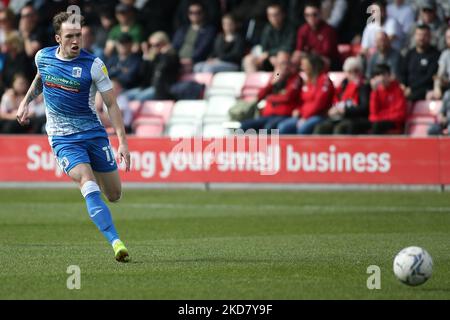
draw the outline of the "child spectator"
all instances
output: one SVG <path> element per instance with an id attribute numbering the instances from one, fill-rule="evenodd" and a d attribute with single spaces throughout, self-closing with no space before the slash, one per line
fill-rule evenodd
<path id="1" fill-rule="evenodd" d="M 361 122 L 362 129 L 367 129 L 370 134 L 385 134 L 392 130 L 402 130 L 406 119 L 407 103 L 403 92 L 398 81 L 392 77 L 390 67 L 385 64 L 380 64 L 375 67 L 372 79 L 370 81 L 372 89 L 370 97 L 370 106 L 369 121 L 365 123 Z"/>
<path id="2" fill-rule="evenodd" d="M 278 128 L 281 134 L 312 134 L 315 126 L 325 120 L 328 110 L 332 105 L 335 89 L 326 71 L 323 60 L 320 56 L 312 54 L 304 54 L 301 59 L 301 69 L 304 73 L 306 78 L 299 93 L 299 103 L 296 109 L 292 113 L 292 117 L 279 123 Z"/>
<path id="3" fill-rule="evenodd" d="M 207 72 L 214 73 L 228 71 L 239 71 L 241 60 L 244 55 L 245 45 L 244 40 L 237 30 L 236 22 L 232 16 L 227 14 L 222 17 L 222 24 L 223 34 L 217 36 L 215 42 L 213 51 L 210 58 L 206 61 L 197 63 L 194 67 L 194 72 Z"/>

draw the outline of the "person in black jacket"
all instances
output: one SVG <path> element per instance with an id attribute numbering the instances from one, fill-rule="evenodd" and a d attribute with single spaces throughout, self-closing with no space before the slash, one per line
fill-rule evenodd
<path id="1" fill-rule="evenodd" d="M 357 124 L 362 121 L 367 122 L 369 112 L 370 90 L 371 92 L 370 84 L 364 80 L 363 73 L 363 65 L 361 59 L 357 57 L 350 57 L 346 59 L 343 67 L 346 77 L 336 91 L 333 105 L 328 112 L 328 119 L 318 125 L 314 129 L 314 134 L 358 134 L 362 133 L 361 126 Z"/>
<path id="2" fill-rule="evenodd" d="M 236 21 L 234 19 L 230 14 L 225 14 L 222 19 L 222 25 L 223 33 L 216 37 L 213 51 L 209 59 L 203 62 L 197 63 L 194 67 L 194 72 L 209 72 L 213 73 L 229 71 L 238 71 L 240 68 L 240 63 L 243 57 L 245 49 L 245 45 L 244 40 L 241 35 L 237 33 Z"/>
<path id="3" fill-rule="evenodd" d="M 143 61 L 141 65 L 139 77 L 140 81 L 139 86 L 126 91 L 125 94 L 129 100 L 159 100 L 172 99 L 170 92 L 170 88 L 177 80 L 179 75 L 180 67 L 179 59 L 175 51 L 172 47 L 168 35 L 164 32 L 158 31 L 150 35 L 147 43 L 142 44 L 143 56 Z"/>
<path id="4" fill-rule="evenodd" d="M 416 27 L 415 34 L 416 47 L 408 51 L 401 64 L 400 81 L 402 84 L 402 88 L 407 99 L 414 102 L 420 100 L 425 100 L 427 92 L 433 89 L 434 82 L 433 78 L 438 70 L 438 62 L 440 54 L 438 50 L 431 45 L 431 31 L 429 26 L 424 24 Z"/>

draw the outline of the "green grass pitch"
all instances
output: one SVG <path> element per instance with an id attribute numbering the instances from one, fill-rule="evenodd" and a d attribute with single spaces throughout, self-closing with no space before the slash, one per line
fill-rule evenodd
<path id="1" fill-rule="evenodd" d="M 117 229 L 129 249 L 133 260 L 128 264 L 119 264 L 113 258 L 112 249 L 90 220 L 80 193 L 75 188 L 64 190 L 0 190 L 0 299 L 450 299 L 450 198 L 448 193 L 428 192 L 363 192 L 248 191 L 154 190 L 125 190 L 120 204 L 110 204 Z M 401 248 L 412 245 L 423 246 L 434 259 L 433 277 L 421 287 L 408 287 L 395 279 L 392 270 L 393 257 Z M 381 290 L 367 290 L 367 268 L 370 264 L 381 267 Z M 78 265 L 81 270 L 81 290 L 69 290 L 66 286 L 69 265 Z"/>

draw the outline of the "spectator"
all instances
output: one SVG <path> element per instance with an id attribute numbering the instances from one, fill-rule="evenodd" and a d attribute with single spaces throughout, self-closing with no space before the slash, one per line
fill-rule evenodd
<path id="1" fill-rule="evenodd" d="M 194 64 L 205 60 L 211 52 L 214 43 L 216 32 L 215 27 L 206 23 L 205 10 L 204 6 L 202 2 L 193 2 L 189 5 L 188 14 L 190 24 L 182 26 L 176 30 L 172 43 L 180 58 L 184 73 L 192 72 Z"/>
<path id="2" fill-rule="evenodd" d="M 33 59 L 38 50 L 39 50 L 47 44 L 47 35 L 45 30 L 39 23 L 39 18 L 32 4 L 27 4 L 22 8 L 20 12 L 19 29 L 20 34 L 24 42 L 24 49 L 26 54 L 29 58 Z M 35 67 L 33 63 L 33 68 Z"/>
<path id="3" fill-rule="evenodd" d="M 126 133 L 131 133 L 132 129 L 133 114 L 131 109 L 129 107 L 129 100 L 126 94 L 125 94 L 121 85 L 117 78 L 110 78 L 113 85 L 113 90 L 115 98 L 116 96 L 118 106 L 121 111 L 123 121 Z M 106 128 L 112 127 L 112 125 L 108 114 L 108 110 L 102 99 L 101 94 L 97 92 L 95 103 L 96 109 L 102 123 Z"/>
<path id="4" fill-rule="evenodd" d="M 261 40 L 261 45 L 253 48 L 252 52 L 245 57 L 243 61 L 243 68 L 245 72 L 255 72 L 259 70 L 269 71 L 273 69 L 277 54 L 280 51 L 292 52 L 294 44 L 295 30 L 288 22 L 284 11 L 281 5 L 276 3 L 272 3 L 266 8 L 268 22 L 262 31 Z"/>
<path id="5" fill-rule="evenodd" d="M 46 121 L 46 117 L 42 112 L 38 115 L 36 112 L 36 102 L 34 101 L 29 104 L 30 111 L 29 116 L 30 122 L 25 126 L 21 126 L 16 119 L 16 114 L 20 104 L 26 94 L 30 84 L 28 79 L 22 74 L 16 74 L 13 79 L 12 88 L 9 89 L 3 94 L 0 105 L 0 132 L 6 134 L 31 133 L 43 133 L 43 127 Z"/>
<path id="6" fill-rule="evenodd" d="M 289 118 L 297 104 L 302 81 L 298 73 L 293 73 L 290 64 L 290 54 L 281 50 L 277 55 L 274 74 L 270 83 L 259 91 L 258 96 L 258 101 L 265 99 L 265 103 L 264 107 L 261 111 L 261 116 L 255 119 L 244 120 L 241 124 L 241 128 L 245 131 L 249 129 L 259 130 L 264 129 L 269 130 L 276 129 L 278 124 L 285 119 Z"/>
<path id="7" fill-rule="evenodd" d="M 431 33 L 429 25 L 420 25 L 416 27 L 415 34 L 415 39 L 416 47 L 408 51 L 402 62 L 400 74 L 400 79 L 405 95 L 409 101 L 413 101 L 424 100 L 428 91 L 433 89 L 433 77 L 438 70 L 439 51 L 431 45 Z"/>
<path id="8" fill-rule="evenodd" d="M 410 34 L 413 25 L 415 21 L 415 17 L 416 15 L 413 7 L 409 4 L 404 2 L 406 0 L 395 0 L 387 6 L 387 16 L 390 18 L 396 19 L 401 28 L 404 35 Z"/>
<path id="9" fill-rule="evenodd" d="M 136 86 L 138 82 L 139 69 L 141 64 L 141 60 L 140 56 L 132 52 L 133 38 L 128 33 L 124 33 L 118 37 L 116 47 L 117 53 L 112 56 L 113 57 L 107 59 L 105 63 L 108 68 L 110 77 L 116 77 L 120 83 L 123 88 L 128 89 L 132 88 Z"/>
<path id="10" fill-rule="evenodd" d="M 292 117 L 279 123 L 278 128 L 281 134 L 312 134 L 315 126 L 325 120 L 328 110 L 332 104 L 335 90 L 333 84 L 329 78 L 325 68 L 324 63 L 320 56 L 312 54 L 304 54 L 301 59 L 301 69 L 304 73 L 306 78 L 302 88 L 299 93 L 299 103 L 296 109 L 292 113 Z"/>
<path id="11" fill-rule="evenodd" d="M 438 66 L 438 70 L 437 74 L 434 79 L 434 90 L 427 93 L 427 100 L 440 100 L 443 96 L 446 91 L 450 91 L 450 26 L 446 30 L 445 36 L 447 47 L 447 49 L 442 52 L 439 59 Z M 450 97 L 450 92 L 448 93 L 449 97 Z"/>
<path id="12" fill-rule="evenodd" d="M 324 61 L 326 69 L 331 69 L 335 70 L 339 69 L 339 57 L 337 49 L 337 34 L 334 28 L 322 19 L 320 9 L 321 11 L 320 3 L 316 1 L 310 1 L 305 4 L 304 14 L 306 23 L 298 29 L 296 47 L 293 57 L 293 63 L 298 65 L 302 53 L 311 53 L 319 55 Z"/>
<path id="13" fill-rule="evenodd" d="M 83 25 L 85 26 L 82 26 L 82 39 L 83 49 L 96 56 L 102 58 L 103 56 L 103 49 L 102 47 L 98 47 L 95 42 L 95 35 L 91 26 L 87 25 Z"/>
<path id="14" fill-rule="evenodd" d="M 447 25 L 444 21 L 440 20 L 437 11 L 437 6 L 435 0 L 421 0 L 419 7 L 419 17 L 417 23 L 413 27 L 411 32 L 409 36 L 409 48 L 413 48 L 416 46 L 415 39 L 415 28 L 419 25 L 425 24 L 429 26 L 431 35 L 430 43 L 440 51 L 444 50 L 446 46 L 445 43 L 445 39 L 443 36 L 447 27 Z"/>
<path id="15" fill-rule="evenodd" d="M 397 78 L 399 78 L 401 57 L 400 53 L 396 50 L 391 47 L 389 38 L 387 34 L 383 31 L 379 31 L 376 35 L 376 50 L 373 55 L 369 57 L 366 70 L 366 78 L 370 78 L 373 72 L 375 66 L 382 63 L 388 64 L 393 74 Z"/>
<path id="16" fill-rule="evenodd" d="M 372 16 L 373 20 L 368 23 L 365 28 L 362 37 L 361 45 L 363 54 L 366 55 L 370 54 L 375 47 L 375 40 L 376 34 L 380 31 L 384 31 L 388 36 L 390 40 L 391 45 L 394 49 L 399 50 L 403 47 L 404 39 L 404 35 L 400 25 L 399 24 L 396 19 L 388 16 L 386 12 L 386 0 L 377 0 L 372 3 L 370 8 L 372 11 Z"/>
<path id="17" fill-rule="evenodd" d="M 141 26 L 136 22 L 136 14 L 135 9 L 132 5 L 128 5 L 123 3 L 119 3 L 115 8 L 116 17 L 119 25 L 115 25 L 111 30 L 108 35 L 108 39 L 105 46 L 104 55 L 109 58 L 113 53 L 116 43 L 118 39 L 123 33 L 127 33 L 131 36 L 132 40 L 132 52 L 137 54 L 140 50 L 140 44 L 143 39 Z"/>
<path id="18" fill-rule="evenodd" d="M 321 7 L 321 15 L 324 21 L 325 21 L 332 27 L 336 30 L 340 28 L 348 9 L 348 4 L 347 0 L 322 0 Z"/>
<path id="19" fill-rule="evenodd" d="M 448 27 L 445 36 L 446 40 L 447 48 L 441 55 L 439 61 L 439 67 L 437 75 L 435 79 L 434 90 L 433 92 L 430 92 L 429 99 L 443 100 L 443 107 L 438 117 L 438 122 L 430 127 L 429 132 L 430 135 L 435 135 L 442 134 L 444 129 L 447 129 L 447 134 L 450 134 L 449 128 L 450 124 L 449 120 L 450 118 L 450 27 Z"/>
<path id="20" fill-rule="evenodd" d="M 245 46 L 244 39 L 237 33 L 235 20 L 231 15 L 225 14 L 222 19 L 222 24 L 223 34 L 216 37 L 213 51 L 210 58 L 206 61 L 197 63 L 194 67 L 194 72 L 207 72 L 214 73 L 226 71 L 239 71 L 241 61 L 244 54 Z"/>
<path id="21" fill-rule="evenodd" d="M 372 89 L 370 97 L 370 104 L 369 121 L 360 123 L 359 126 L 361 131 L 367 129 L 370 134 L 376 134 L 376 135 L 389 133 L 392 130 L 402 130 L 406 119 L 407 105 L 405 97 L 399 83 L 391 76 L 391 72 L 389 66 L 385 64 L 380 64 L 375 67 L 372 79 L 370 81 Z"/>
<path id="22" fill-rule="evenodd" d="M 15 28 L 16 20 L 15 16 L 12 10 L 7 8 L 5 8 L 0 10 L 0 45 L 4 44 L 8 35 L 9 34 L 13 32 L 18 34 L 18 32 Z"/>
<path id="23" fill-rule="evenodd" d="M 116 18 L 115 20 L 114 12 L 110 10 L 106 7 L 100 9 L 99 15 L 100 21 L 100 25 L 96 27 L 95 34 L 95 46 L 105 49 L 109 34 L 112 29 L 117 23 Z M 114 50 L 113 48 L 109 50 Z M 103 52 L 102 55 L 103 57 Z"/>
<path id="24" fill-rule="evenodd" d="M 30 82 L 34 76 L 34 72 L 31 60 L 24 51 L 24 45 L 22 40 L 20 36 L 16 33 L 12 32 L 7 35 L 5 42 L 1 49 L 2 53 L 4 56 L 4 63 L 3 68 L 1 72 L 1 78 L 3 86 L 8 88 L 12 86 L 13 79 L 15 74 L 20 73 L 25 75 Z"/>
<path id="25" fill-rule="evenodd" d="M 181 27 L 190 23 L 189 15 L 186 15 L 189 11 L 190 6 L 194 3 L 200 2 L 202 6 L 204 15 L 204 23 L 209 25 L 213 25 L 217 29 L 220 25 L 220 20 L 222 15 L 221 8 L 221 0 L 177 0 L 177 6 L 173 20 L 175 28 L 177 29 Z"/>
<path id="26" fill-rule="evenodd" d="M 170 92 L 170 88 L 177 80 L 180 68 L 178 56 L 172 47 L 168 35 L 162 31 L 153 33 L 149 38 L 147 45 L 143 45 L 143 61 L 140 70 L 140 80 L 139 87 L 128 90 L 125 93 L 129 100 L 138 100 L 142 101 L 155 99 L 159 100 L 172 99 Z"/>
<path id="27" fill-rule="evenodd" d="M 346 59 L 343 67 L 346 77 L 336 91 L 333 106 L 328 112 L 328 119 L 315 127 L 314 134 L 358 134 L 365 133 L 358 130 L 360 126 L 357 125 L 362 122 L 367 122 L 369 110 L 370 88 L 370 84 L 364 80 L 363 71 L 363 65 L 361 59 L 356 57 L 350 57 Z"/>

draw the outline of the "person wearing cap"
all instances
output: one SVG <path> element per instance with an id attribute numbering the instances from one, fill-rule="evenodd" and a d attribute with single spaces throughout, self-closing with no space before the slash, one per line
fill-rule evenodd
<path id="1" fill-rule="evenodd" d="M 426 24 L 416 26 L 415 35 L 415 40 L 416 46 L 408 51 L 401 63 L 400 73 L 399 75 L 405 95 L 408 100 L 415 102 L 415 101 L 424 100 L 428 91 L 433 89 L 433 78 L 438 70 L 438 62 L 440 53 L 435 47 L 431 45 L 431 32 L 430 27 Z"/>
<path id="2" fill-rule="evenodd" d="M 105 63 L 109 70 L 110 77 L 118 80 L 124 89 L 129 89 L 134 87 L 137 85 L 140 66 L 141 66 L 141 56 L 132 52 L 133 40 L 132 36 L 127 33 L 123 33 L 118 37 L 116 47 L 116 53 L 105 61 Z"/>
<path id="3" fill-rule="evenodd" d="M 105 46 L 104 55 L 107 57 L 111 56 L 114 51 L 116 42 L 122 33 L 127 33 L 131 36 L 132 40 L 132 52 L 137 54 L 140 50 L 140 44 L 143 40 L 143 35 L 142 28 L 136 21 L 136 14 L 135 9 L 133 6 L 122 3 L 119 3 L 115 9 L 116 16 L 118 24 L 112 28 L 108 35 L 108 39 Z"/>
<path id="4" fill-rule="evenodd" d="M 425 24 L 429 26 L 431 33 L 431 44 L 441 51 L 445 49 L 445 37 L 443 37 L 447 26 L 446 22 L 441 19 L 438 14 L 437 9 L 437 4 L 435 0 L 418 0 L 418 19 L 416 23 L 412 26 L 407 45 L 408 48 L 414 48 L 416 45 L 415 32 L 415 28 L 419 25 Z"/>

